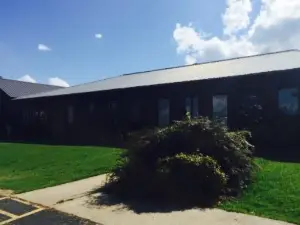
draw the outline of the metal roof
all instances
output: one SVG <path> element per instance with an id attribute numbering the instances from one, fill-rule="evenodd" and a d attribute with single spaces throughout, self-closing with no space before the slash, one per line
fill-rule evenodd
<path id="1" fill-rule="evenodd" d="M 14 98 L 22 96 L 29 95 L 46 92 L 55 90 L 60 89 L 62 89 L 62 87 L 55 86 L 51 85 L 41 84 L 26 82 L 15 80 L 0 78 L 0 90 L 2 90 L 9 96 Z"/>
<path id="2" fill-rule="evenodd" d="M 24 99 L 46 97 L 58 96 L 101 91 L 119 89 L 166 84 L 208 79 L 229 77 L 241 75 L 256 74 L 264 72 L 276 71 L 300 68 L 300 51 L 296 50 L 290 50 L 281 52 L 269 53 L 260 55 L 243 57 L 225 60 L 192 65 L 188 66 L 176 67 L 137 73 L 119 76 L 89 83 L 43 93 L 19 97 L 18 99 Z"/>

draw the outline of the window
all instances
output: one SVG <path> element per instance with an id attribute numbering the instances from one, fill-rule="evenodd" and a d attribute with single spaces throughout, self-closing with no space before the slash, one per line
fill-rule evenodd
<path id="1" fill-rule="evenodd" d="M 192 97 L 194 98 L 187 97 L 185 100 L 185 109 L 186 113 L 188 112 L 193 117 L 197 117 L 198 115 L 198 97 Z"/>
<path id="2" fill-rule="evenodd" d="M 279 102 L 278 102 L 280 110 L 287 115 L 295 115 L 298 113 L 299 109 L 299 96 L 298 98 L 299 93 L 297 89 L 295 88 L 290 88 L 288 89 L 283 89 L 279 91 L 279 99 L 278 97 Z"/>
<path id="3" fill-rule="evenodd" d="M 170 107 L 169 100 L 167 99 L 159 99 L 158 104 L 158 122 L 159 126 L 165 126 L 169 124 L 170 116 Z"/>
<path id="4" fill-rule="evenodd" d="M 198 105 L 198 97 L 193 97 L 192 108 L 192 117 L 198 117 L 199 116 Z"/>
<path id="5" fill-rule="evenodd" d="M 213 96 L 213 119 L 218 120 L 226 125 L 227 125 L 227 96 L 225 95 L 216 95 L 218 96 Z"/>
<path id="6" fill-rule="evenodd" d="M 237 105 L 235 117 L 236 125 L 240 129 L 247 129 L 245 130 L 251 129 L 254 125 L 258 125 L 259 123 L 263 122 L 264 112 L 263 103 L 261 100 L 259 95 L 255 94 L 250 94 L 246 95 L 242 95 L 239 97 L 240 101 L 239 105 L 238 103 Z"/>
<path id="7" fill-rule="evenodd" d="M 45 121 L 47 121 L 47 115 L 45 111 L 41 110 L 39 114 L 39 116 L 40 120 Z"/>
<path id="8" fill-rule="evenodd" d="M 23 109 L 22 113 L 23 121 L 26 124 L 28 124 L 32 122 L 37 118 L 38 118 L 38 111 L 32 110 L 34 109 L 26 108 L 28 109 Z"/>
<path id="9" fill-rule="evenodd" d="M 109 109 L 114 112 L 117 110 L 117 106 L 118 106 L 116 101 L 113 101 L 109 103 Z"/>
<path id="10" fill-rule="evenodd" d="M 191 115 L 192 107 L 192 101 L 190 97 L 187 97 L 185 100 L 185 109 L 186 113 L 190 113 Z"/>
<path id="11" fill-rule="evenodd" d="M 27 109 L 25 109 L 22 111 L 23 121 L 25 124 L 29 123 L 30 111 Z"/>
<path id="12" fill-rule="evenodd" d="M 92 114 L 94 112 L 95 106 L 93 102 L 91 102 L 89 106 L 89 112 Z"/>
<path id="13" fill-rule="evenodd" d="M 140 106 L 138 103 L 134 103 L 131 108 L 131 115 L 130 113 L 131 122 L 136 122 L 140 121 L 140 116 L 141 112 L 139 111 L 141 111 Z"/>
<path id="14" fill-rule="evenodd" d="M 67 110 L 67 120 L 69 124 L 72 124 L 74 121 L 74 107 L 73 106 L 69 106 Z"/>

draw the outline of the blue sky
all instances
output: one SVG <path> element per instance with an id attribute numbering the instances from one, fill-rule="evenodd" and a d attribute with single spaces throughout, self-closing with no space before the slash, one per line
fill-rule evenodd
<path id="1" fill-rule="evenodd" d="M 298 0 L 290 0 L 288 5 L 287 0 L 209 0 L 156 0 L 150 1 L 130 0 L 0 0 L 0 76 L 13 79 L 18 79 L 26 75 L 41 83 L 51 83 L 49 79 L 61 79 L 72 85 L 88 82 L 127 73 L 194 63 L 203 61 L 261 53 L 267 51 L 278 50 L 299 46 L 300 30 L 294 26 L 287 26 L 292 22 L 300 22 L 300 5 Z M 42 49 L 52 51 L 42 51 L 37 48 L 39 44 L 46 45 Z M 96 38 L 94 34 L 101 34 L 103 38 Z"/>
<path id="2" fill-rule="evenodd" d="M 183 57 L 176 54 L 176 44 L 171 36 L 177 22 L 188 24 L 192 21 L 210 32 L 217 33 L 221 30 L 221 23 L 220 16 L 225 6 L 220 0 L 214 0 L 209 4 L 203 0 L 190 0 L 182 1 L 166 0 L 162 1 L 118 0 L 25 0 L 1 0 L 0 5 L 0 75 L 7 78 L 18 79 L 27 73 L 39 82 L 46 83 L 49 77 L 59 77 L 72 85 L 91 81 L 111 76 L 157 68 L 180 65 L 184 64 Z M 37 49 L 38 44 L 43 44 L 49 47 L 52 51 L 41 51 Z M 95 38 L 96 33 L 102 33 L 102 39 Z"/>

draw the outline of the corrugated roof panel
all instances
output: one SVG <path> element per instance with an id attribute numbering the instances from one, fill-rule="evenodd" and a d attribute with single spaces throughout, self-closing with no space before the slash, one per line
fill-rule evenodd
<path id="1" fill-rule="evenodd" d="M 0 89 L 4 91 L 7 95 L 14 98 L 22 96 L 35 94 L 40 93 L 61 89 L 62 87 L 55 86 L 51 85 L 32 83 L 26 82 L 1 78 L 0 79 Z"/>
<path id="2" fill-rule="evenodd" d="M 287 51 L 254 56 L 233 59 L 213 62 L 180 67 L 157 70 L 138 73 L 120 76 L 94 82 L 71 87 L 39 94 L 35 94 L 18 98 L 21 99 L 47 97 L 83 93 L 136 87 L 183 82 L 234 76 L 252 74 L 256 74 L 264 72 L 284 70 L 300 68 L 300 52 L 296 50 L 290 50 L 292 51 Z"/>

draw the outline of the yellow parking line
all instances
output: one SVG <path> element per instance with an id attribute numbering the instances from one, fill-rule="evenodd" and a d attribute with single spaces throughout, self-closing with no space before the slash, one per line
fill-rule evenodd
<path id="1" fill-rule="evenodd" d="M 18 218 L 22 218 L 36 213 L 41 211 L 45 209 L 40 208 L 35 210 L 34 210 L 30 212 L 24 214 L 18 217 Z"/>
<path id="2" fill-rule="evenodd" d="M 31 203 L 27 201 L 17 198 L 10 198 L 13 200 L 24 204 L 38 208 L 45 208 L 43 207 L 42 207 L 36 204 Z"/>
<path id="3" fill-rule="evenodd" d="M 3 225 L 19 219 L 32 215 L 41 211 L 45 209 L 42 208 L 40 208 L 32 211 L 19 216 L 12 217 L 12 218 L 7 220 L 0 223 L 0 225 Z M 1 214 L 1 209 L 0 212 Z"/>
<path id="4" fill-rule="evenodd" d="M 47 208 L 43 206 L 35 203 L 32 203 L 28 201 L 18 198 L 14 197 L 5 197 L 10 199 L 11 199 L 11 200 L 19 202 L 30 206 L 34 207 L 38 209 L 44 209 Z"/>
<path id="5" fill-rule="evenodd" d="M 32 205 L 32 204 L 24 200 L 23 200 L 16 198 L 9 198 L 12 200 L 17 201 L 21 203 L 23 203 L 27 205 Z"/>
<path id="6" fill-rule="evenodd" d="M 19 217 L 17 215 L 4 211 L 0 209 L 0 214 L 2 214 L 6 216 L 14 218 Z"/>

